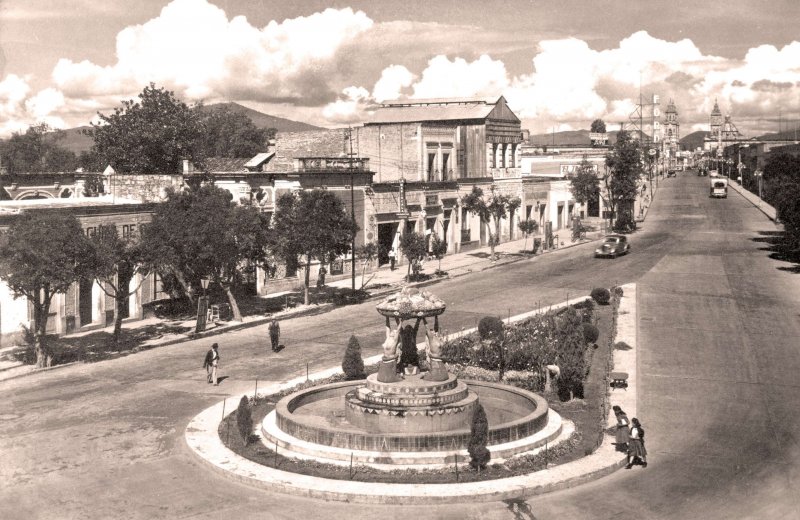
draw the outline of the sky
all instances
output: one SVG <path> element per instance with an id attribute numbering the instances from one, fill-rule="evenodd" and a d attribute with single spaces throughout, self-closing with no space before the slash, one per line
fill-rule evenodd
<path id="1" fill-rule="evenodd" d="M 747 137 L 800 126 L 800 0 L 656 0 L 638 1 L 616 0 L 405 0 L 323 1 L 305 0 L 0 0 L 0 138 L 42 121 L 57 129 L 86 125 L 134 97 L 150 82 L 173 91 L 187 103 L 233 101 L 266 113 L 326 127 L 358 124 L 380 103 L 391 99 L 449 97 L 504 98 L 532 133 L 588 128 L 594 119 L 602 118 L 613 131 L 630 118 L 641 92 L 646 99 L 658 94 L 662 113 L 671 98 L 677 106 L 682 135 L 708 128 L 708 118 L 715 101 Z"/>

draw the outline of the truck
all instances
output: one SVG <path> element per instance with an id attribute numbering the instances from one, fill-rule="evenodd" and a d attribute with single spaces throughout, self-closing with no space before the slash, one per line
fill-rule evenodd
<path id="1" fill-rule="evenodd" d="M 709 196 L 715 198 L 727 198 L 728 184 L 728 179 L 721 177 L 710 177 L 710 191 Z"/>

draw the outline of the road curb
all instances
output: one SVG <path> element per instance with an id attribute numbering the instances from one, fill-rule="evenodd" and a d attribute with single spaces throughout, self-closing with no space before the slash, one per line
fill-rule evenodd
<path id="1" fill-rule="evenodd" d="M 233 414 L 239 401 L 247 393 L 228 398 L 208 408 L 193 418 L 185 429 L 184 442 L 201 464 L 230 479 L 255 487 L 285 494 L 328 500 L 368 504 L 411 505 L 440 504 L 462 502 L 486 502 L 517 499 L 575 487 L 606 476 L 625 466 L 627 459 L 612 446 L 613 436 L 606 433 L 600 446 L 593 454 L 568 463 L 525 475 L 494 480 L 459 484 L 386 484 L 325 479 L 269 468 L 243 458 L 224 446 L 218 432 L 225 410 Z M 632 413 L 636 413 L 636 354 L 637 350 L 636 297 L 635 284 L 623 285 L 624 295 L 617 321 L 617 341 L 626 340 L 633 348 L 617 359 L 618 351 L 613 351 L 615 369 L 627 371 L 631 376 L 629 388 L 615 402 L 621 402 Z M 293 386 L 306 378 L 301 378 L 262 389 L 261 395 L 268 395 Z M 341 369 L 334 368 L 311 375 L 313 379 L 325 377 Z M 617 424 L 610 409 L 608 424 Z M 546 311 L 542 309 L 527 314 Z M 522 319 L 518 315 L 511 320 Z"/>

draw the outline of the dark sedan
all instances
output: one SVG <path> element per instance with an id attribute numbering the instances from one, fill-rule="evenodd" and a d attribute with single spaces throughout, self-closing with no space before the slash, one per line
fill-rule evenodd
<path id="1" fill-rule="evenodd" d="M 626 236 L 622 235 L 607 235 L 600 246 L 595 251 L 595 257 L 610 257 L 615 258 L 620 255 L 629 253 L 630 247 Z"/>

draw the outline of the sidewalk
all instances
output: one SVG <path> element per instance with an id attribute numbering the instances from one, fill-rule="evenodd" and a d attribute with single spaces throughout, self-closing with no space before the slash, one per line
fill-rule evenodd
<path id="1" fill-rule="evenodd" d="M 532 248 L 533 237 L 504 242 L 495 247 L 498 258 L 496 262 L 491 261 L 488 246 L 448 255 L 441 260 L 441 270 L 448 274 L 440 277 L 433 274 L 439 266 L 438 260 L 426 261 L 422 272 L 434 276 L 428 280 L 407 285 L 422 287 L 461 276 L 524 260 L 535 260 L 540 257 L 602 238 L 601 231 L 587 232 L 587 239 L 572 243 L 568 237 L 569 229 L 561 229 L 560 234 L 566 237 L 559 237 L 560 247 L 535 254 L 523 253 L 523 247 Z M 146 349 L 189 341 L 265 324 L 274 318 L 283 320 L 324 313 L 336 307 L 333 303 L 302 305 L 271 314 L 245 316 L 241 322 L 218 322 L 204 332 L 194 333 L 196 320 L 169 321 L 156 318 L 151 318 L 123 323 L 122 328 L 132 332 L 163 324 L 171 329 L 191 331 L 182 333 L 166 331 L 162 334 L 142 342 L 139 348 Z M 386 266 L 367 274 L 364 280 L 369 280 L 367 287 L 378 286 L 382 288 L 370 291 L 368 300 L 379 299 L 395 292 L 405 284 L 408 265 L 399 265 L 393 272 Z M 69 363 L 44 369 L 36 370 L 33 366 L 10 360 L 1 360 L 0 365 L 0 381 L 24 376 L 37 372 L 65 367 L 75 363 Z M 332 287 L 347 288 L 351 286 L 350 276 L 327 284 Z M 93 330 L 68 336 L 74 338 L 100 331 Z M 361 287 L 361 276 L 357 273 L 356 288 Z M 275 293 L 266 297 L 281 297 L 286 293 Z M 112 326 L 99 330 L 109 332 L 113 330 Z M 0 357 L 3 352 L 16 347 L 0 349 Z"/>
<path id="2" fill-rule="evenodd" d="M 742 187 L 737 181 L 730 179 L 729 182 L 729 186 L 756 207 L 775 223 L 777 216 L 777 212 L 775 208 L 768 204 L 756 195 Z"/>

